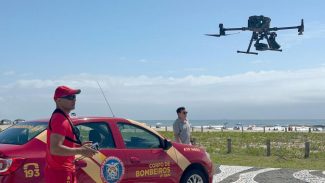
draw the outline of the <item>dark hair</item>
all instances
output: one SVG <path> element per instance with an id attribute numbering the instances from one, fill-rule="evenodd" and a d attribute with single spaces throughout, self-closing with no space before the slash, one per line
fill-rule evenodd
<path id="1" fill-rule="evenodd" d="M 185 107 L 181 107 L 177 108 L 176 112 L 179 113 L 181 113 L 184 109 L 185 111 Z"/>

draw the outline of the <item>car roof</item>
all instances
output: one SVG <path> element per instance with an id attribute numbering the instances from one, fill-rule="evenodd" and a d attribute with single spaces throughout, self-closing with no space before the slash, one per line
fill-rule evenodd
<path id="1" fill-rule="evenodd" d="M 74 116 L 70 117 L 73 122 L 91 121 L 97 120 L 114 121 L 126 121 L 126 119 L 125 118 L 113 117 L 101 117 L 95 116 L 97 117 L 93 116 L 85 116 L 73 117 Z M 27 120 L 24 122 L 40 122 L 49 123 L 47 122 L 51 119 L 49 118 L 39 118 L 41 119 Z"/>
<path id="2" fill-rule="evenodd" d="M 159 133 L 152 129 L 144 123 L 140 122 L 130 119 L 123 118 L 117 117 L 110 117 L 86 116 L 88 117 L 81 116 L 77 116 L 79 117 L 72 116 L 71 119 L 73 123 L 78 123 L 80 124 L 90 122 L 106 121 L 110 123 L 127 122 L 132 123 L 130 124 L 135 124 L 142 127 L 147 129 L 152 132 L 162 137 Z M 47 122 L 51 119 L 47 118 L 42 118 L 44 119 L 29 120 L 21 123 L 32 122 L 49 123 Z"/>

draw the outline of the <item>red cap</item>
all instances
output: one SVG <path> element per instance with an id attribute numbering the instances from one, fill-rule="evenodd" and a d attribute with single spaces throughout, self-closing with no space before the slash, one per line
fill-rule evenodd
<path id="1" fill-rule="evenodd" d="M 82 91 L 79 89 L 73 89 L 66 86 L 58 86 L 55 91 L 54 97 L 54 101 L 55 100 L 62 97 L 70 95 L 78 94 Z"/>

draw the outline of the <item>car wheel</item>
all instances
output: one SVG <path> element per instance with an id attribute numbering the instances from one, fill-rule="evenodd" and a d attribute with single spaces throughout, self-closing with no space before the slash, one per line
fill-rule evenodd
<path id="1" fill-rule="evenodd" d="M 208 183 L 204 174 L 201 170 L 194 169 L 190 169 L 192 170 L 187 171 L 181 181 L 181 183 Z"/>

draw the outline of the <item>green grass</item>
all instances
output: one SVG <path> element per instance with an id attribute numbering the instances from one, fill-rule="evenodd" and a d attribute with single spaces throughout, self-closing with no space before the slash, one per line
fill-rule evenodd
<path id="1" fill-rule="evenodd" d="M 304 133 L 292 132 L 288 133 L 280 132 L 270 132 L 266 133 L 260 132 L 247 132 L 243 133 L 239 132 L 192 132 L 192 138 L 195 138 L 198 146 L 203 146 L 210 155 L 213 162 L 217 164 L 262 167 L 287 168 L 296 169 L 306 169 L 325 170 L 325 133 Z M 306 141 L 310 142 L 310 157 L 305 159 L 305 143 Z M 266 156 L 266 142 L 268 138 L 271 143 L 271 156 Z M 227 154 L 227 140 L 229 137 L 232 141 L 232 152 Z M 173 139 L 173 132 L 159 132 L 170 139 Z"/>

